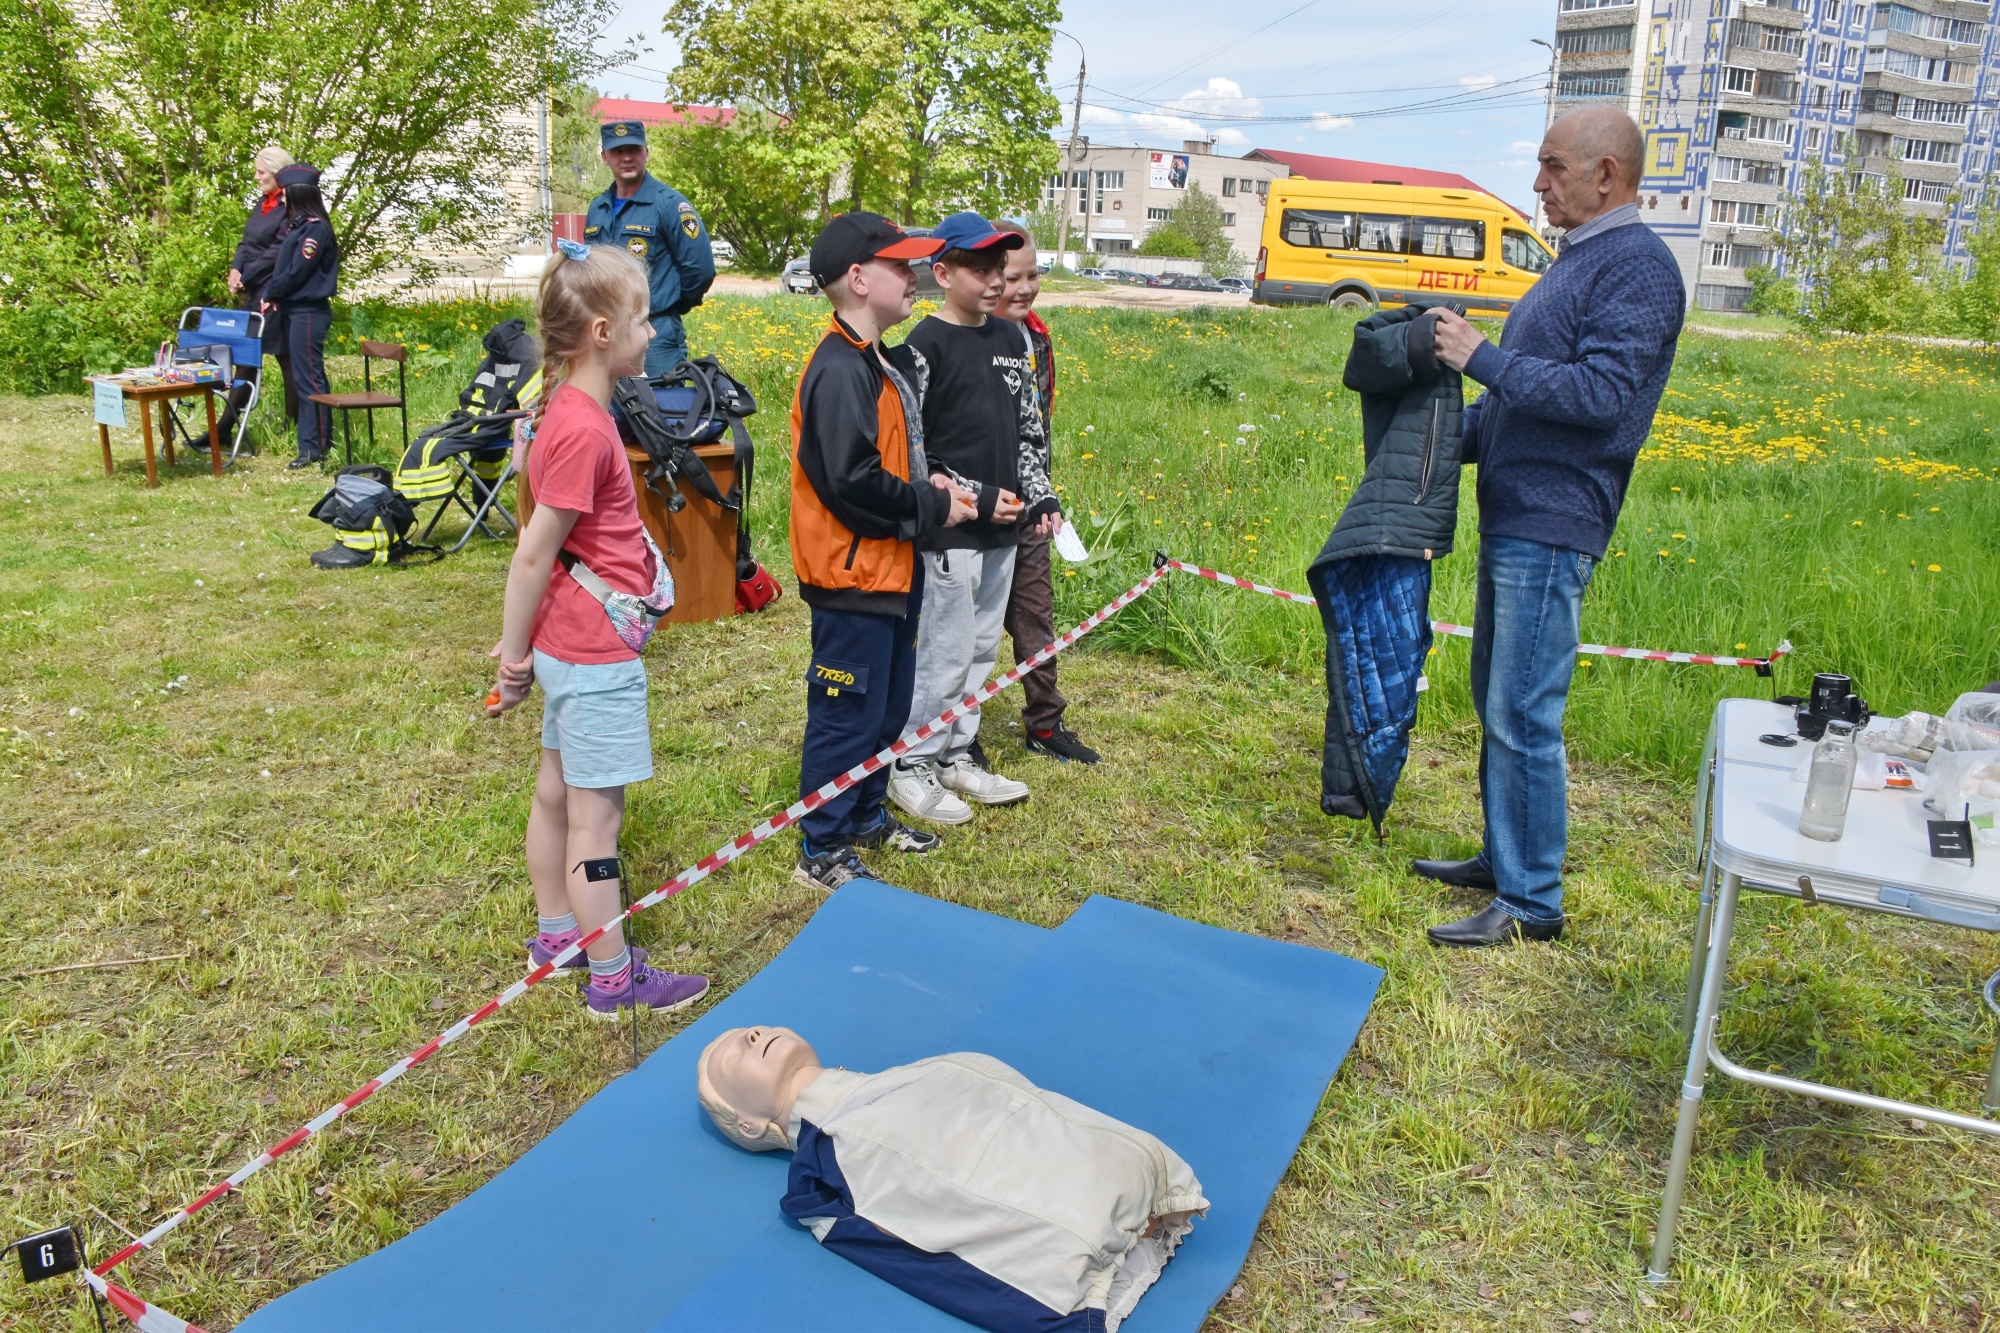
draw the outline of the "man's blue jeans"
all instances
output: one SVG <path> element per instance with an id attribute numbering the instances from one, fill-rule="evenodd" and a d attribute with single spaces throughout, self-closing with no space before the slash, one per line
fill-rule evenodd
<path id="1" fill-rule="evenodd" d="M 1566 848 L 1566 759 L 1562 722 L 1579 642 L 1579 610 L 1596 561 L 1588 554 L 1519 538 L 1485 537 L 1479 547 L 1471 670 L 1472 698 L 1483 728 L 1480 771 L 1485 830 L 1481 858 L 1492 870 L 1498 887 L 1496 906 L 1520 920 L 1547 924 L 1563 918 L 1561 870 Z"/>
<path id="2" fill-rule="evenodd" d="M 648 319 L 655 333 L 648 346 L 644 361 L 644 373 L 649 377 L 666 373 L 688 357 L 682 318 L 673 315 L 655 314 Z"/>

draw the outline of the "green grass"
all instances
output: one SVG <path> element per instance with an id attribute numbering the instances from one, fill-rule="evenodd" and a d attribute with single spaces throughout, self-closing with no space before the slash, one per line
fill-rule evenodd
<path id="1" fill-rule="evenodd" d="M 1572 1311 L 1602 1329 L 1989 1330 L 2000 1279 L 2000 1172 L 1990 1143 L 1712 1081 L 1673 1288 L 1654 1295 L 1641 1281 L 1684 1055 L 1677 1033 L 1692 903 L 1686 805 L 1692 754 L 1717 696 L 1769 688 L 1747 672 L 1602 661 L 1582 671 L 1572 714 L 1571 934 L 1560 946 L 1442 957 L 1420 933 L 1473 901 L 1407 876 L 1408 857 L 1469 851 L 1478 824 L 1461 642 L 1444 643 L 1386 845 L 1316 812 L 1320 644 L 1311 611 L 1188 580 L 1146 599 L 1063 660 L 1075 723 L 1109 760 L 1089 771 L 1021 757 L 1011 692 L 987 709 L 996 754 L 1036 795 L 953 836 L 940 856 L 886 866 L 907 887 L 1050 926 L 1098 891 L 1213 923 L 1349 953 L 1388 969 L 1381 1000 L 1274 1201 L 1247 1269 L 1210 1329 L 1573 1329 Z M 0 700 L 6 731 L 0 973 L 179 952 L 184 960 L 0 983 L 0 1203 L 9 1236 L 76 1220 L 99 1254 L 146 1226 L 518 975 L 531 906 L 519 849 L 537 739 L 535 713 L 478 720 L 508 549 L 482 541 L 441 565 L 328 575 L 304 562 L 328 533 L 303 515 L 325 486 L 262 459 L 219 483 L 187 464 L 147 492 L 130 443 L 104 479 L 84 399 L 0 400 Z M 1790 345 L 1688 339 L 1656 456 L 1641 463 L 1619 544 L 1585 603 L 1590 638 L 1668 648 L 1800 647 L 1780 685 L 1840 665 L 1884 708 L 1933 707 L 1996 674 L 1992 358 L 1855 341 Z M 1063 365 L 1057 476 L 1100 545 L 1123 507 L 1113 558 L 1061 583 L 1070 620 L 1140 576 L 1154 547 L 1293 588 L 1360 469 L 1355 407 L 1337 384 L 1351 319 L 1317 311 L 1156 314 L 1053 310 Z M 129 1285 L 217 1331 L 283 1291 L 401 1236 L 476 1187 L 627 1066 L 625 1044 L 553 987 L 536 993 L 130 1266 Z M 1988 938 L 1756 899 L 1744 904 L 1725 1041 L 1740 1060 L 1970 1111 L 1992 1046 L 1973 989 L 2000 960 Z M 757 618 L 672 630 L 650 653 L 658 779 L 635 789 L 624 852 L 640 883 L 657 883 L 794 795 L 807 617 L 792 596 Z M 729 991 L 784 945 L 818 902 L 789 881 L 784 839 L 641 919 L 639 939 Z M 777 298 L 711 303 L 690 324 L 762 397 L 761 553 L 783 567 L 783 409 L 824 307 Z M 31 1289 L 0 1282 L 0 1322 L 82 1333 L 95 1324 L 61 1283 Z M 417 376 L 418 425 L 436 418 L 477 356 L 435 311 L 420 340 L 451 359 Z M 1462 549 L 1438 565 L 1437 615 L 1469 618 L 1471 505 Z"/>

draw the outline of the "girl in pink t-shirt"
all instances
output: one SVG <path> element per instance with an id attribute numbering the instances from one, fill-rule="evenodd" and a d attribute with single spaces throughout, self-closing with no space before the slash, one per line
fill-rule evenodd
<path id="1" fill-rule="evenodd" d="M 627 784 L 652 777 L 646 675 L 638 649 L 671 600 L 671 582 L 641 523 L 632 476 L 608 404 L 617 378 L 640 373 L 650 334 L 646 270 L 624 249 L 562 244 L 540 283 L 536 313 L 544 354 L 544 390 L 538 403 L 526 469 L 536 502 L 509 570 L 497 681 L 487 712 L 496 717 L 517 705 L 538 682 L 544 695 L 541 763 L 527 828 L 526 853 L 540 925 L 528 948 L 531 967 L 559 959 L 562 970 L 589 974 L 583 990 L 588 1011 L 615 1020 L 623 1008 L 678 1009 L 706 992 L 708 979 L 650 969 L 643 950 L 627 948 L 620 923 L 582 952 L 562 959 L 581 936 L 619 917 L 622 870 L 616 850 Z"/>

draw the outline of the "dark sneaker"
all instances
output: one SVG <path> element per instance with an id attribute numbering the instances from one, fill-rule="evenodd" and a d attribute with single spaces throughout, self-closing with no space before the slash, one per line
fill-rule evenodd
<path id="1" fill-rule="evenodd" d="M 651 969 L 634 960 L 630 985 L 615 992 L 608 992 L 587 981 L 583 989 L 586 1008 L 593 1017 L 614 1021 L 621 1016 L 621 1011 L 634 1005 L 657 1012 L 668 1012 L 685 1007 L 701 997 L 709 989 L 709 980 L 703 976 L 678 974 Z"/>
<path id="2" fill-rule="evenodd" d="M 961 762 L 968 760 L 979 770 L 990 773 L 994 772 L 979 739 L 976 735 L 967 750 L 961 758 Z"/>
<path id="3" fill-rule="evenodd" d="M 870 849 L 886 848 L 900 852 L 920 855 L 934 851 L 942 845 L 943 839 L 940 834 L 916 829 L 904 824 L 885 808 L 883 823 L 855 837 L 855 846 Z"/>
<path id="4" fill-rule="evenodd" d="M 323 461 L 324 455 L 312 455 L 301 453 L 286 465 L 288 470 L 296 471 L 319 467 Z"/>
<path id="5" fill-rule="evenodd" d="M 794 880 L 808 887 L 829 891 L 837 890 L 853 879 L 874 877 L 852 847 L 838 847 L 814 856 L 807 856 L 802 852 L 793 872 Z"/>
<path id="6" fill-rule="evenodd" d="M 1101 755 L 1084 743 L 1059 720 L 1052 729 L 1045 733 L 1026 730 L 1023 736 L 1024 747 L 1032 753 L 1043 754 L 1061 761 L 1094 764 L 1100 762 Z"/>
<path id="7" fill-rule="evenodd" d="M 545 949 L 538 934 L 527 942 L 528 960 L 530 969 L 538 968 L 553 958 L 559 950 Z M 582 952 L 551 976 L 564 976 L 587 977 L 589 962 L 587 955 Z M 642 946 L 631 945 L 629 951 L 635 965 L 644 965 L 649 955 Z"/>

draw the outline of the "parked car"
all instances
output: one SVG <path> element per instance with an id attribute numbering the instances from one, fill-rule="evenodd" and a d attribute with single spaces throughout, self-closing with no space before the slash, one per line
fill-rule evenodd
<path id="1" fill-rule="evenodd" d="M 1211 292 L 1220 292 L 1225 290 L 1217 279 L 1205 274 L 1172 274 L 1163 276 L 1159 284 L 1163 287 L 1184 290 Z"/>
<path id="2" fill-rule="evenodd" d="M 809 258 L 799 257 L 787 262 L 781 272 L 780 281 L 782 289 L 795 294 L 810 295 L 818 292 L 818 287 L 809 270 Z"/>
<path id="3" fill-rule="evenodd" d="M 733 245 L 724 239 L 711 237 L 711 249 L 714 260 L 718 266 L 727 266 L 733 264 L 735 253 Z"/>
<path id="4" fill-rule="evenodd" d="M 934 277 L 934 257 L 912 259 L 909 263 L 917 278 L 916 292 L 918 296 L 940 294 L 942 289 Z M 923 227 L 904 228 L 905 233 L 911 237 L 929 237 L 933 229 Z"/>
<path id="5" fill-rule="evenodd" d="M 1237 277 L 1223 277 L 1216 280 L 1221 289 L 1229 294 L 1248 295 L 1253 291 L 1252 285 L 1248 279 Z"/>
<path id="6" fill-rule="evenodd" d="M 1098 267 L 1086 267 L 1078 270 L 1077 276 L 1088 279 L 1107 282 L 1116 281 L 1118 276 L 1116 271 Z"/>
<path id="7" fill-rule="evenodd" d="M 1129 285 L 1148 287 L 1157 287 L 1161 285 L 1161 276 L 1128 270 L 1114 270 L 1116 281 Z"/>

